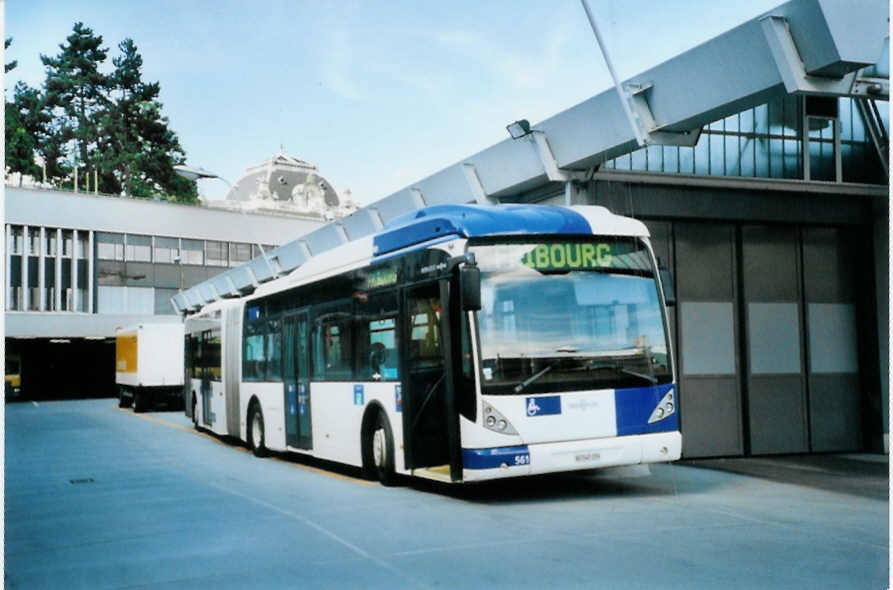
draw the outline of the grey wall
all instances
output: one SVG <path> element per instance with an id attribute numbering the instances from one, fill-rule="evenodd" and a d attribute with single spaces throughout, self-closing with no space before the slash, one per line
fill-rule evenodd
<path id="1" fill-rule="evenodd" d="M 321 221 L 286 216 L 231 212 L 204 207 L 120 197 L 90 195 L 60 191 L 36 190 L 6 187 L 6 223 L 125 233 L 132 233 L 268 244 L 281 244 L 292 240 L 321 226 Z"/>

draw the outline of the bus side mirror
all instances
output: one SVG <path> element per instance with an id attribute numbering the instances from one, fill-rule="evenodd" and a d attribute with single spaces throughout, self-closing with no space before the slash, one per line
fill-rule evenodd
<path id="1" fill-rule="evenodd" d="M 477 311 L 481 309 L 481 278 L 480 269 L 476 266 L 467 264 L 459 268 L 459 274 L 461 305 L 462 311 Z"/>
<path id="2" fill-rule="evenodd" d="M 675 287 L 673 277 L 670 271 L 662 261 L 658 258 L 658 268 L 662 285 L 664 292 L 664 299 L 667 306 L 675 306 L 677 302 L 675 292 Z"/>

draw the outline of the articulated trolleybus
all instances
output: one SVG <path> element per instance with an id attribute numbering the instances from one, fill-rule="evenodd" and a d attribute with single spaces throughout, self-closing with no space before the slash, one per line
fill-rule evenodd
<path id="1" fill-rule="evenodd" d="M 389 485 L 398 473 L 455 482 L 677 460 L 682 453 L 673 365 L 661 280 L 645 227 L 640 221 L 614 215 L 602 207 L 439 205 L 396 218 L 376 234 L 319 254 L 288 275 L 259 286 L 249 297 L 213 302 L 186 318 L 187 408 L 197 427 L 242 440 L 260 457 L 269 451 L 290 451 L 363 468 L 367 475 Z"/>

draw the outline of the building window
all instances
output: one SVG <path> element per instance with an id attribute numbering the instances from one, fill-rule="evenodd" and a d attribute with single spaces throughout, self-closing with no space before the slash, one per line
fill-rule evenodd
<path id="1" fill-rule="evenodd" d="M 205 254 L 206 265 L 211 266 L 227 266 L 227 250 L 225 242 L 221 242 L 208 240 L 206 241 Z"/>
<path id="2" fill-rule="evenodd" d="M 9 251 L 12 254 L 22 254 L 23 244 L 23 228 L 20 226 L 10 226 Z"/>
<path id="3" fill-rule="evenodd" d="M 231 243 L 229 246 L 229 266 L 238 266 L 250 260 L 251 258 L 251 244 L 235 243 Z"/>
<path id="4" fill-rule="evenodd" d="M 7 300 L 7 309 L 11 311 L 22 310 L 23 306 L 22 298 L 23 292 L 21 286 L 11 286 L 8 291 Z"/>
<path id="5" fill-rule="evenodd" d="M 63 230 L 62 235 L 63 246 L 63 250 L 62 255 L 66 258 L 71 258 L 73 249 L 73 230 Z"/>
<path id="6" fill-rule="evenodd" d="M 29 228 L 28 233 L 28 237 L 27 241 L 28 245 L 28 254 L 35 256 L 39 256 L 40 252 L 40 228 Z"/>
<path id="7" fill-rule="evenodd" d="M 142 314 L 152 315 L 155 310 L 155 297 L 154 288 L 138 287 L 106 286 L 97 286 L 97 313 Z"/>
<path id="8" fill-rule="evenodd" d="M 88 248 L 89 233 L 86 231 L 79 231 L 78 234 L 76 244 L 76 255 L 78 259 L 83 260 L 87 258 L 88 256 L 87 252 Z"/>
<path id="9" fill-rule="evenodd" d="M 96 233 L 97 253 L 97 258 L 104 260 L 109 260 L 124 261 L 124 238 L 123 234 L 102 233 Z"/>
<path id="10" fill-rule="evenodd" d="M 127 234 L 126 239 L 125 261 L 151 262 L 151 236 L 143 235 L 135 235 Z"/>
<path id="11" fill-rule="evenodd" d="M 57 256 L 57 233 L 55 229 L 47 229 L 45 233 L 46 239 L 46 256 Z"/>
<path id="12" fill-rule="evenodd" d="M 203 244 L 202 240 L 182 239 L 181 264 L 202 265 L 204 260 L 203 251 Z"/>
<path id="13" fill-rule="evenodd" d="M 174 263 L 179 261 L 179 242 L 178 238 L 160 237 L 154 237 L 154 261 L 157 263 Z"/>
<path id="14" fill-rule="evenodd" d="M 252 247 L 252 254 L 253 252 L 252 259 L 260 256 L 264 253 L 268 253 L 277 247 L 276 246 L 267 244 L 263 245 L 254 244 Z M 264 251 L 262 253 L 261 247 Z"/>

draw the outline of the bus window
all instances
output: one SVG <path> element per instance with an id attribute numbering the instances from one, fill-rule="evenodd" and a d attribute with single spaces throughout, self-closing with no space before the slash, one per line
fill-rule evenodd
<path id="1" fill-rule="evenodd" d="M 264 378 L 265 370 L 264 347 L 264 339 L 259 327 L 256 323 L 245 325 L 245 333 L 243 353 L 243 381 L 259 381 Z"/>
<path id="2" fill-rule="evenodd" d="M 219 328 L 205 333 L 205 349 L 201 365 L 207 372 L 210 380 L 217 382 L 221 382 L 221 334 Z"/>
<path id="3" fill-rule="evenodd" d="M 314 322 L 314 345 L 313 350 L 314 364 L 313 379 L 323 381 L 353 380 L 351 352 L 351 317 L 349 313 L 337 311 L 319 315 Z"/>
<path id="4" fill-rule="evenodd" d="M 379 380 L 399 380 L 397 348 L 396 343 L 396 318 L 387 318 L 368 322 L 367 326 L 368 334 L 368 365 L 371 376 L 378 375 Z"/>
<path id="5" fill-rule="evenodd" d="M 410 312 L 411 322 L 410 356 L 414 359 L 422 360 L 422 364 L 438 364 L 442 363 L 442 358 L 439 333 L 440 303 L 438 298 L 422 298 L 412 300 L 412 307 Z"/>
<path id="6" fill-rule="evenodd" d="M 383 292 L 360 298 L 355 297 L 354 338 L 357 347 L 356 354 L 357 363 L 355 380 L 397 380 L 399 377 L 396 333 L 397 299 L 395 292 Z"/>
<path id="7" fill-rule="evenodd" d="M 271 320 L 267 322 L 266 345 L 266 356 L 267 362 L 266 367 L 267 371 L 266 376 L 266 381 L 275 381 L 281 379 L 281 332 L 279 320 Z"/>

